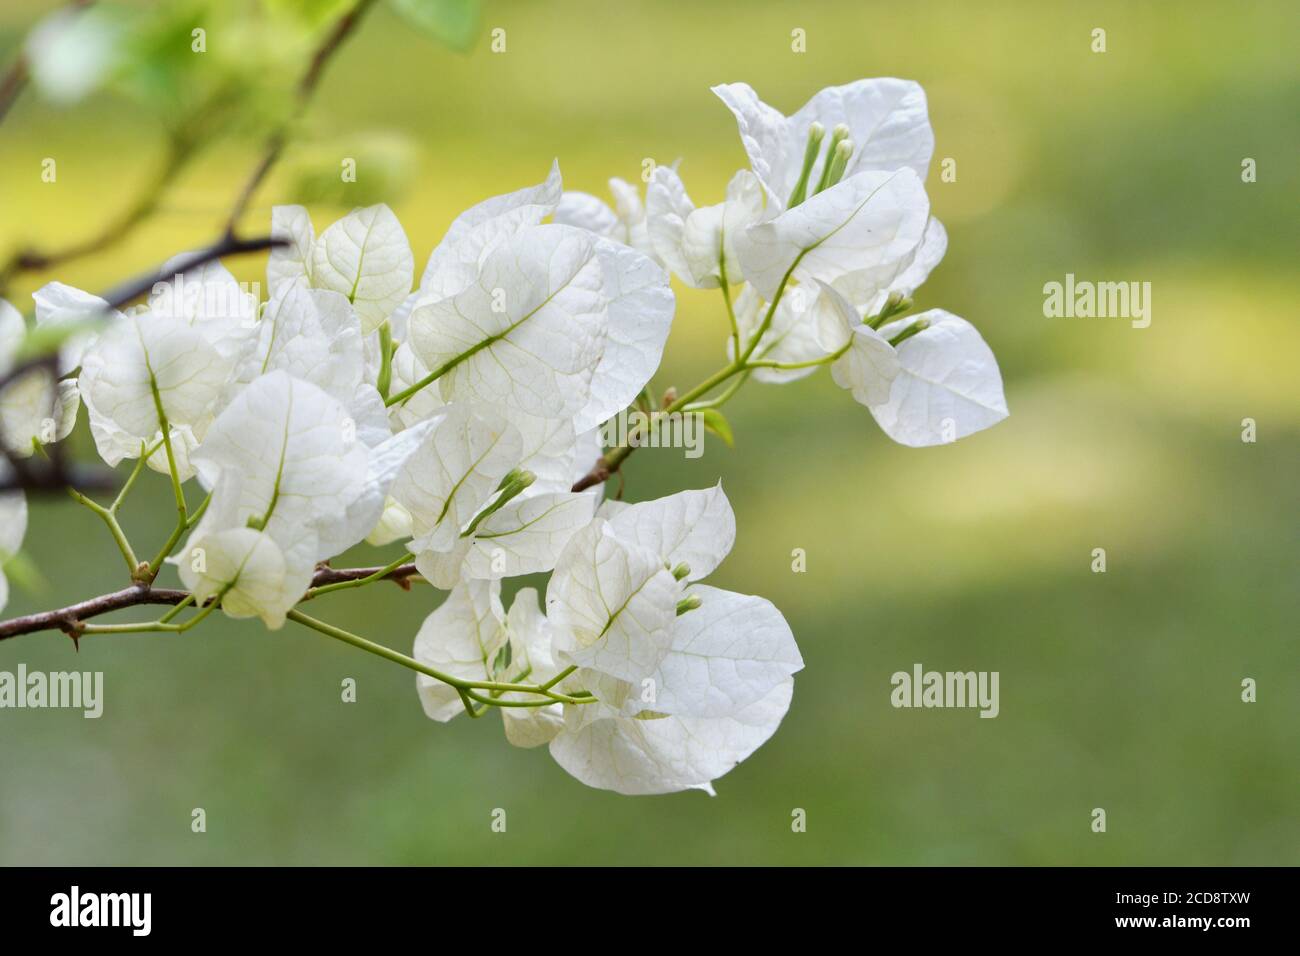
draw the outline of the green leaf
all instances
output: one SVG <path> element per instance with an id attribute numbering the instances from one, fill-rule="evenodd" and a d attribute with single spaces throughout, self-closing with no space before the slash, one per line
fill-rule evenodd
<path id="1" fill-rule="evenodd" d="M 417 28 L 454 49 L 465 51 L 471 47 L 478 33 L 479 8 L 478 0 L 390 0 L 391 7 L 398 15 Z"/>
<path id="2" fill-rule="evenodd" d="M 722 412 L 715 408 L 702 410 L 705 428 L 719 436 L 729 448 L 734 448 L 734 438 L 730 424 Z"/>

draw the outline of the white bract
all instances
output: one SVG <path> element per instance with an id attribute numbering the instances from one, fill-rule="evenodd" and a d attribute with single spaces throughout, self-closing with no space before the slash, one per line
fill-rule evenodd
<path id="1" fill-rule="evenodd" d="M 696 206 L 673 166 L 653 170 L 644 204 L 634 185 L 611 179 L 615 205 L 564 189 L 557 163 L 542 182 L 481 201 L 453 219 L 418 279 L 405 230 L 386 205 L 355 209 L 317 235 L 304 207 L 274 207 L 265 304 L 214 261 L 157 286 L 147 305 L 114 313 L 102 299 L 54 282 L 35 293 L 35 325 L 62 332 L 57 376 L 39 368 L 0 392 L 0 437 L 13 457 L 67 435 L 83 402 L 98 452 L 109 465 L 140 457 L 171 476 L 178 519 L 166 556 L 191 594 L 193 624 L 215 609 L 278 629 L 288 617 L 417 670 L 420 703 L 435 721 L 497 706 L 511 744 L 548 747 L 561 767 L 588 785 L 630 794 L 706 789 L 770 737 L 788 710 L 802 657 L 783 615 L 767 600 L 703 584 L 736 542 L 735 515 L 720 486 L 641 502 L 602 501 L 602 484 L 631 448 L 602 448 L 602 424 L 628 409 L 712 414 L 711 426 L 730 432 L 717 409 L 745 379 L 789 383 L 825 367 L 895 442 L 917 446 L 950 443 L 1007 417 L 997 360 L 967 321 L 936 308 L 910 317 L 911 297 L 943 257 L 948 240 L 922 185 L 933 146 L 923 91 L 915 83 L 885 78 L 824 90 L 790 118 L 767 106 L 743 83 L 714 89 L 736 116 L 752 169 L 735 172 L 720 203 Z M 449 594 L 419 628 L 412 659 L 304 615 L 295 606 L 326 591 L 416 576 Z M 676 307 L 667 269 L 692 288 L 721 288 L 730 332 L 728 365 L 689 393 L 650 394 Z M 407 549 L 379 570 L 334 573 L 323 565 L 361 541 Z M 21 545 L 27 518 L 23 495 L 0 492 L 0 569 Z M 22 315 L 0 301 L 0 375 L 11 367 L 28 332 Z M 529 587 L 504 608 L 503 579 L 545 573 L 545 611 Z M 161 561 L 143 562 L 120 540 L 136 585 L 152 585 Z M 208 495 L 201 518 L 186 482 L 193 475 Z M 91 504 L 120 539 L 116 509 Z M 179 630 L 181 607 L 151 626 Z"/>
<path id="2" fill-rule="evenodd" d="M 842 125 L 856 146 L 844 172 L 846 179 L 862 171 L 892 171 L 907 168 L 924 180 L 934 147 L 934 136 L 929 122 L 925 92 L 918 83 L 891 78 L 876 78 L 821 90 L 789 118 L 764 102 L 747 83 L 717 85 L 713 91 L 735 115 L 743 145 L 755 174 L 762 182 L 777 210 L 784 209 L 800 178 L 805 161 L 810 128 L 816 123 L 826 132 Z M 818 155 L 805 178 L 815 184 L 820 179 L 829 155 Z"/>
<path id="3" fill-rule="evenodd" d="M 0 439 L 8 453 L 18 457 L 30 457 L 39 445 L 47 445 L 65 438 L 74 426 L 79 403 L 75 380 L 56 378 L 47 367 L 27 370 L 0 390 Z M 27 334 L 26 325 L 21 314 L 6 300 L 0 299 L 0 376 L 8 374 L 17 362 L 19 350 Z M 38 310 L 37 326 L 54 324 L 52 319 Z M 60 369 L 66 364 L 66 358 L 61 358 Z"/>
<path id="4" fill-rule="evenodd" d="M 28 518 L 26 500 L 21 491 L 0 492 L 0 611 L 4 608 L 8 601 L 9 589 L 8 581 L 4 571 L 5 564 L 18 553 L 25 535 Z M 8 478 L 10 474 L 9 468 L 0 463 L 0 479 Z"/>
<path id="5" fill-rule="evenodd" d="M 329 227 L 317 238 L 309 216 L 303 207 L 277 207 L 273 210 L 272 235 L 288 240 L 288 245 L 273 249 L 268 264 L 269 292 L 275 296 L 285 284 L 295 284 L 342 293 L 355 307 L 364 334 L 377 330 L 409 295 L 413 279 L 414 263 L 409 241 L 395 215 L 386 204 L 355 209 Z"/>

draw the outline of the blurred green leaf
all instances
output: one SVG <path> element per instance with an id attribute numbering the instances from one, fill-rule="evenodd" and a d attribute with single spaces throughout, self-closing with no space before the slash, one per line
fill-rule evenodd
<path id="1" fill-rule="evenodd" d="M 468 50 L 475 40 L 478 31 L 479 7 L 478 0 L 390 0 L 391 7 L 400 16 L 412 25 L 450 47 L 461 51 Z"/>
<path id="2" fill-rule="evenodd" d="M 719 409 L 707 409 L 702 412 L 704 423 L 707 430 L 719 436 L 729 448 L 734 448 L 734 436 L 729 422 Z"/>

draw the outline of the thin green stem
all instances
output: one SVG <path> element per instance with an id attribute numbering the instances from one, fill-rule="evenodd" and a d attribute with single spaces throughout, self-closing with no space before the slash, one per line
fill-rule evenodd
<path id="1" fill-rule="evenodd" d="M 350 632 L 310 617 L 297 610 L 290 610 L 287 615 L 288 619 L 326 635 L 435 679 L 456 689 L 472 714 L 473 709 L 468 700 L 500 706 L 520 706 L 517 702 L 498 701 L 478 695 L 475 691 L 482 690 L 539 695 L 546 698 L 545 703 L 555 702 L 577 704 L 595 702 L 594 696 L 581 698 L 555 693 L 535 685 L 487 681 L 466 681 L 428 666 L 411 657 Z"/>
<path id="2" fill-rule="evenodd" d="M 104 521 L 120 551 L 128 568 L 128 572 L 134 580 L 139 571 L 140 564 L 121 526 L 113 512 L 72 488 L 68 488 L 69 493 L 73 499 L 87 507 Z"/>
<path id="3" fill-rule="evenodd" d="M 777 290 L 759 327 L 743 353 L 737 359 L 737 364 L 742 366 L 746 364 L 771 324 L 773 317 L 791 277 L 809 249 L 802 249 L 783 276 L 778 286 Z"/>
<path id="4" fill-rule="evenodd" d="M 191 593 L 182 601 L 173 607 L 159 618 L 159 623 L 168 623 L 177 616 L 187 607 L 194 603 L 195 599 L 194 595 Z"/>
<path id="5" fill-rule="evenodd" d="M 377 391 L 386 399 L 391 386 L 392 373 L 393 345 L 392 330 L 389 322 L 385 321 L 378 329 L 381 358 L 381 364 L 377 381 Z"/>
<path id="6" fill-rule="evenodd" d="M 159 442 L 150 447 L 142 441 L 141 446 L 141 453 L 127 479 L 124 483 L 118 494 L 108 509 L 113 515 L 119 510 L 133 486 L 147 464 L 148 458 L 158 450 Z"/>
<path id="7" fill-rule="evenodd" d="M 734 345 L 734 355 L 739 356 L 741 348 L 741 338 L 733 303 L 730 293 L 726 269 L 725 250 L 720 254 L 719 261 L 720 287 L 725 304 L 730 325 L 731 335 Z"/>

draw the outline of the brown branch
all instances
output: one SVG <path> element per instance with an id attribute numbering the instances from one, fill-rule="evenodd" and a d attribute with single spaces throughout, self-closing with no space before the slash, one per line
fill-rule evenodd
<path id="1" fill-rule="evenodd" d="M 16 618 L 0 622 L 0 640 L 47 630 L 60 630 L 76 638 L 80 633 L 80 624 L 88 619 L 111 612 L 142 605 L 176 605 L 189 598 L 190 592 L 178 589 L 157 588 L 141 584 L 92 598 L 66 607 Z M 367 578 L 383 569 L 379 567 L 350 568 L 338 569 L 321 567 L 313 575 L 312 587 Z M 412 563 L 397 568 L 383 578 L 406 586 L 410 578 L 420 574 Z"/>
<path id="2" fill-rule="evenodd" d="M 251 239 L 242 239 L 227 231 L 216 242 L 185 257 L 171 269 L 159 269 L 122 285 L 104 296 L 110 309 L 119 309 L 136 299 L 151 292 L 156 285 L 170 281 L 177 276 L 224 257 L 262 251 L 287 244 L 287 240 L 270 236 L 264 236 Z"/>
<path id="3" fill-rule="evenodd" d="M 307 69 L 298 82 L 295 105 L 292 114 L 267 139 L 262 156 L 242 188 L 227 220 L 226 229 L 232 232 L 251 202 L 254 195 L 282 154 L 288 141 L 290 128 L 301 118 L 310 102 L 330 60 L 356 28 L 368 10 L 375 4 L 376 0 L 360 0 L 353 8 L 339 19 L 314 53 Z"/>
<path id="4" fill-rule="evenodd" d="M 184 590 L 154 588 L 142 585 L 136 585 L 57 609 L 0 622 L 0 640 L 44 630 L 60 630 L 72 636 L 79 635 L 79 624 L 87 619 L 122 609 L 146 604 L 167 605 L 178 605 L 190 595 Z"/>
<path id="5" fill-rule="evenodd" d="M 378 572 L 381 568 L 376 567 L 364 568 L 350 568 L 338 569 L 327 567 L 317 568 L 312 584 L 313 588 L 331 584 L 361 580 Z M 403 564 L 378 580 L 391 580 L 401 584 L 420 573 L 414 564 Z"/>
<path id="6" fill-rule="evenodd" d="M 615 473 L 606 464 L 605 457 L 600 457 L 590 471 L 571 486 L 571 492 L 580 492 L 603 483 Z"/>

